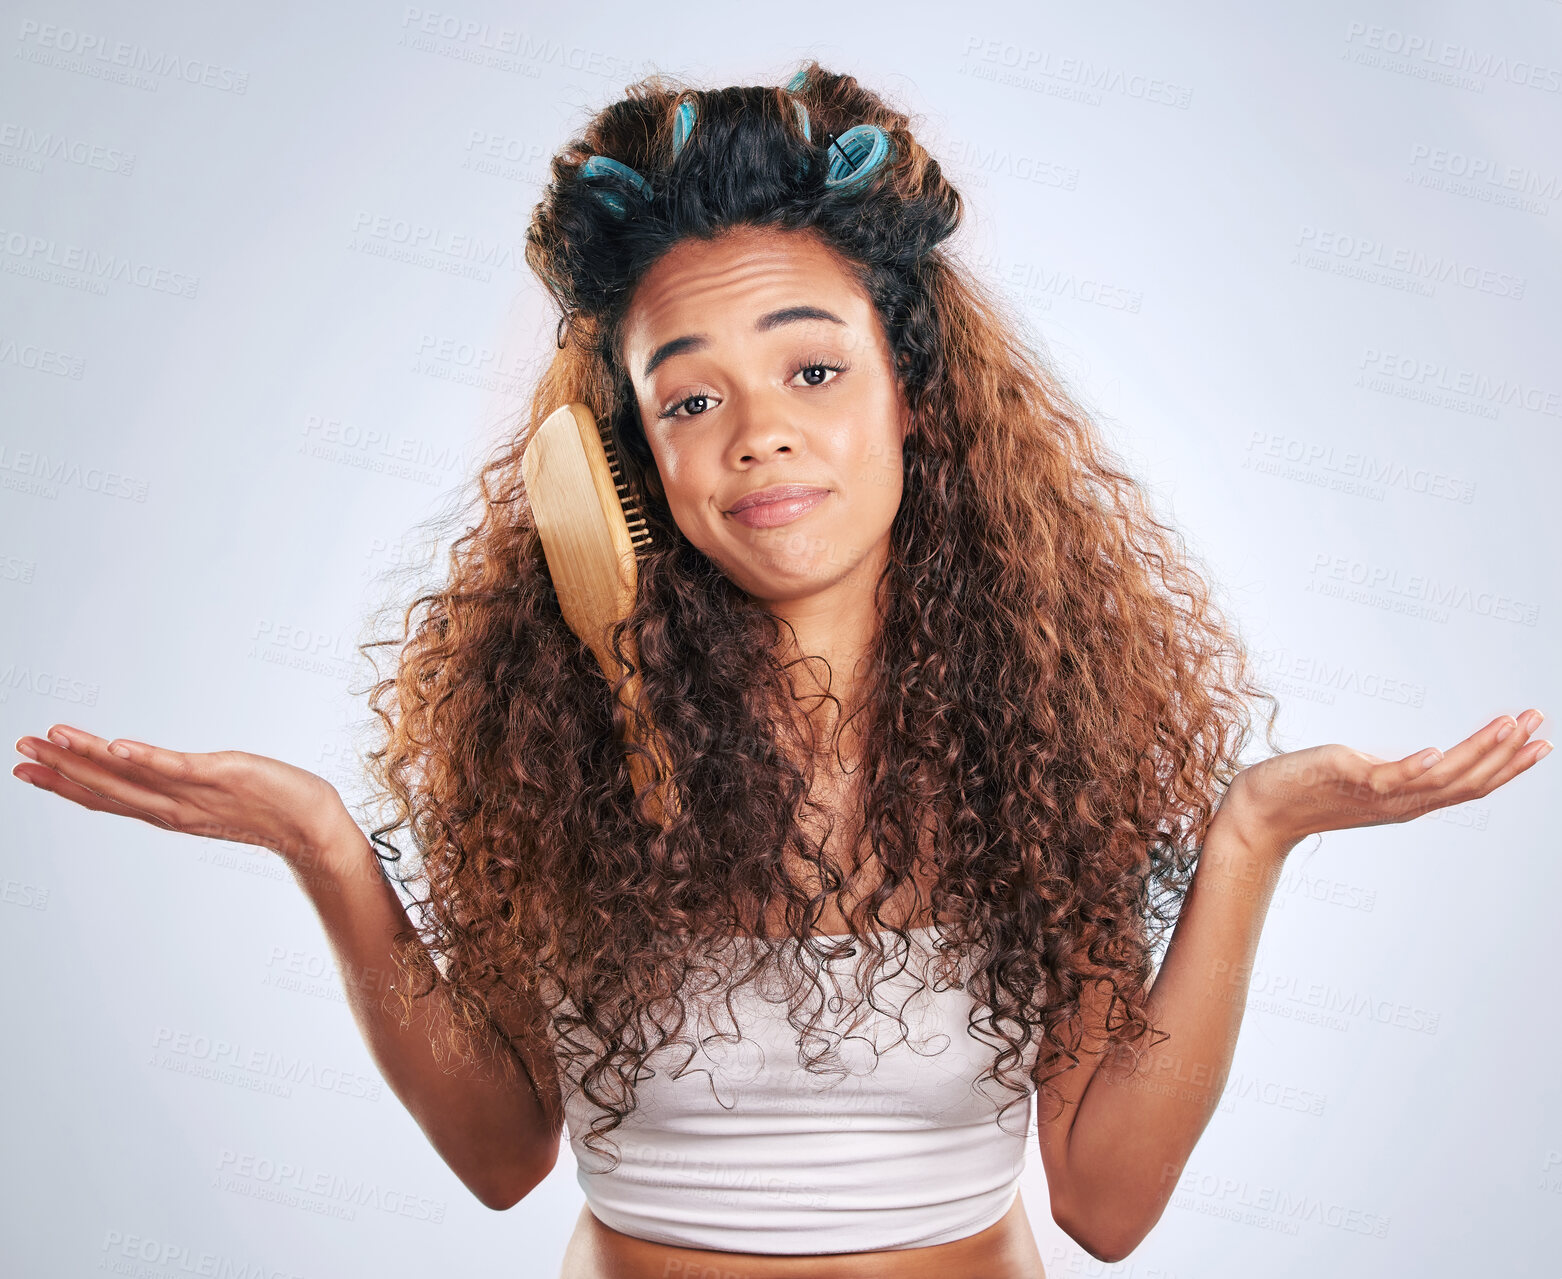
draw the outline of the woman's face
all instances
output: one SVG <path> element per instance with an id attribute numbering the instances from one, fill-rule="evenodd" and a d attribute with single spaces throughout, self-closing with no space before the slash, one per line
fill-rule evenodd
<path id="1" fill-rule="evenodd" d="M 622 352 L 670 511 L 682 533 L 748 595 L 771 604 L 799 600 L 835 588 L 872 590 L 888 556 L 889 532 L 903 494 L 901 450 L 910 419 L 876 310 L 851 276 L 819 241 L 807 233 L 741 228 L 711 242 L 687 239 L 666 253 L 638 285 L 624 327 Z M 810 495 L 734 511 L 743 498 L 774 486 L 805 487 Z"/>

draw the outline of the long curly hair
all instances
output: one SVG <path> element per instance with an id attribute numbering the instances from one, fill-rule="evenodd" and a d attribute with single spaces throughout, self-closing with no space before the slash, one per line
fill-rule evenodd
<path id="1" fill-rule="evenodd" d="M 527 416 L 480 469 L 477 519 L 449 548 L 447 578 L 403 608 L 398 635 L 359 646 L 395 645 L 397 666 L 369 695 L 382 740 L 366 761 L 389 818 L 371 832 L 385 875 L 412 892 L 418 909 L 397 953 L 403 1016 L 425 997 L 442 1001 L 440 1052 L 464 1060 L 483 1037 L 509 1045 L 559 1132 L 562 1088 L 577 1086 L 599 1111 L 585 1142 L 595 1151 L 632 1111 L 645 1060 L 680 1034 L 690 980 L 710 963 L 713 936 L 754 935 L 756 917 L 780 904 L 793 957 L 838 957 L 841 947 L 810 932 L 847 877 L 808 823 L 818 744 L 799 735 L 791 662 L 777 657 L 781 625 L 684 538 L 669 514 L 619 345 L 636 282 L 676 243 L 746 227 L 816 236 L 860 282 L 884 326 L 912 419 L 885 577 L 883 615 L 861 697 L 860 836 L 884 875 L 849 920 L 873 965 L 909 934 L 878 913 L 927 869 L 941 964 L 966 963 L 973 1035 L 994 1046 L 989 1072 L 1022 1102 L 1079 1062 L 1081 995 L 1091 983 L 1110 989 L 1109 1043 L 1131 1055 L 1152 1035 L 1147 988 L 1250 730 L 1244 697 L 1267 698 L 1270 748 L 1279 703 L 1248 681 L 1248 657 L 1174 531 L 1151 514 L 1143 493 L 1014 316 L 944 243 L 962 222 L 962 198 L 898 110 L 850 76 L 807 63 L 800 87 L 689 88 L 658 73 L 631 86 L 558 153 L 526 236 L 526 260 L 561 308 L 558 351 L 536 383 Z M 678 815 L 664 830 L 640 816 L 613 687 L 562 618 L 525 492 L 520 459 L 530 432 L 555 407 L 583 401 L 607 427 L 652 531 L 632 611 L 615 633 L 635 639 L 646 706 L 663 739 Z M 860 123 L 878 124 L 892 141 L 892 159 L 854 190 L 825 187 L 830 141 Z M 626 163 L 646 179 L 648 199 L 621 185 L 619 217 L 579 172 L 593 154 Z M 729 996 L 777 953 L 762 946 L 755 967 L 715 970 Z M 674 156 L 675 112 L 683 101 L 697 106 L 697 127 Z M 409 868 L 390 836 L 405 826 L 416 846 Z M 791 1006 L 801 1044 L 819 1032 Z M 806 105 L 813 137 L 804 136 L 793 99 Z"/>

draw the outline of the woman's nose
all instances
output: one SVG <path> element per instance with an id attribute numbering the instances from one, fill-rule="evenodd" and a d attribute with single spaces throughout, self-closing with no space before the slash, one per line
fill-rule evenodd
<path id="1" fill-rule="evenodd" d="M 785 411 L 774 403 L 765 403 L 767 397 L 747 396 L 736 411 L 733 441 L 734 452 L 741 458 L 762 461 L 779 452 L 796 452 L 803 444 L 801 432 Z"/>

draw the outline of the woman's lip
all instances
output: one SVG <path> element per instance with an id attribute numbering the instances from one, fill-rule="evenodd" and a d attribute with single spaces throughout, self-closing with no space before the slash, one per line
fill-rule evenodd
<path id="1" fill-rule="evenodd" d="M 791 522 L 816 506 L 829 495 L 829 490 L 819 490 L 800 496 L 789 497 L 748 507 L 742 510 L 730 513 L 732 519 L 751 528 L 767 528 L 780 526 Z"/>

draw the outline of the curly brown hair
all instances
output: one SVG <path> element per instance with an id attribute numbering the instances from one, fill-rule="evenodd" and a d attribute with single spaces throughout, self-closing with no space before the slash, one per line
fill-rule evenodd
<path id="1" fill-rule="evenodd" d="M 371 833 L 387 875 L 414 893 L 419 920 L 402 939 L 402 1009 L 437 993 L 453 1012 L 446 1051 L 464 1057 L 476 1032 L 501 1029 L 559 1131 L 558 1062 L 603 1115 L 586 1139 L 593 1148 L 631 1113 L 644 1061 L 681 1031 L 685 983 L 709 958 L 710 936 L 752 931 L 750 907 L 784 903 L 789 939 L 813 955 L 812 926 L 843 876 L 802 822 L 815 773 L 813 751 L 793 739 L 791 664 L 775 657 L 781 626 L 682 536 L 667 511 L 619 347 L 636 281 L 678 241 L 747 226 L 812 235 L 836 252 L 877 308 L 913 418 L 888 566 L 884 615 L 862 697 L 861 828 L 885 876 L 850 921 L 875 963 L 904 932 L 879 917 L 932 848 L 936 881 L 926 905 L 947 938 L 944 956 L 973 957 L 971 1031 L 995 1043 L 994 1078 L 1026 1101 L 1030 1088 L 1009 1078 L 1033 1044 L 1038 1089 L 1078 1062 L 1080 993 L 1095 982 L 1111 989 L 1110 1041 L 1127 1050 L 1151 1033 L 1147 987 L 1251 725 L 1241 694 L 1267 698 L 1270 749 L 1279 703 L 1248 681 L 1248 658 L 1173 530 L 1150 514 L 1144 495 L 1008 309 L 943 244 L 961 223 L 962 199 L 899 111 L 854 79 L 810 62 L 794 95 L 775 87 L 688 88 L 657 74 L 632 85 L 559 153 L 527 234 L 526 259 L 563 310 L 559 351 L 536 384 L 528 416 L 480 470 L 477 521 L 449 548 L 448 579 L 404 607 L 399 635 L 360 646 L 396 645 L 399 665 L 370 692 L 384 742 L 367 760 L 392 816 Z M 593 657 L 563 622 L 522 483 L 521 458 L 530 429 L 566 401 L 582 401 L 606 424 L 652 531 L 633 610 L 617 630 L 637 642 L 645 703 L 662 736 L 679 815 L 664 831 L 642 820 L 620 736 L 624 715 Z M 855 191 L 825 189 L 826 140 L 861 122 L 884 129 L 894 157 Z M 623 187 L 630 216 L 616 217 L 577 175 L 592 154 L 629 164 L 648 181 L 649 200 Z M 686 100 L 698 106 L 698 129 L 674 158 L 674 112 Z M 387 837 L 406 825 L 417 847 L 413 867 L 395 875 L 402 854 Z M 789 97 L 803 100 L 813 124 L 807 139 Z M 819 891 L 806 891 L 786 868 L 811 870 Z M 725 971 L 730 988 L 754 975 Z"/>

